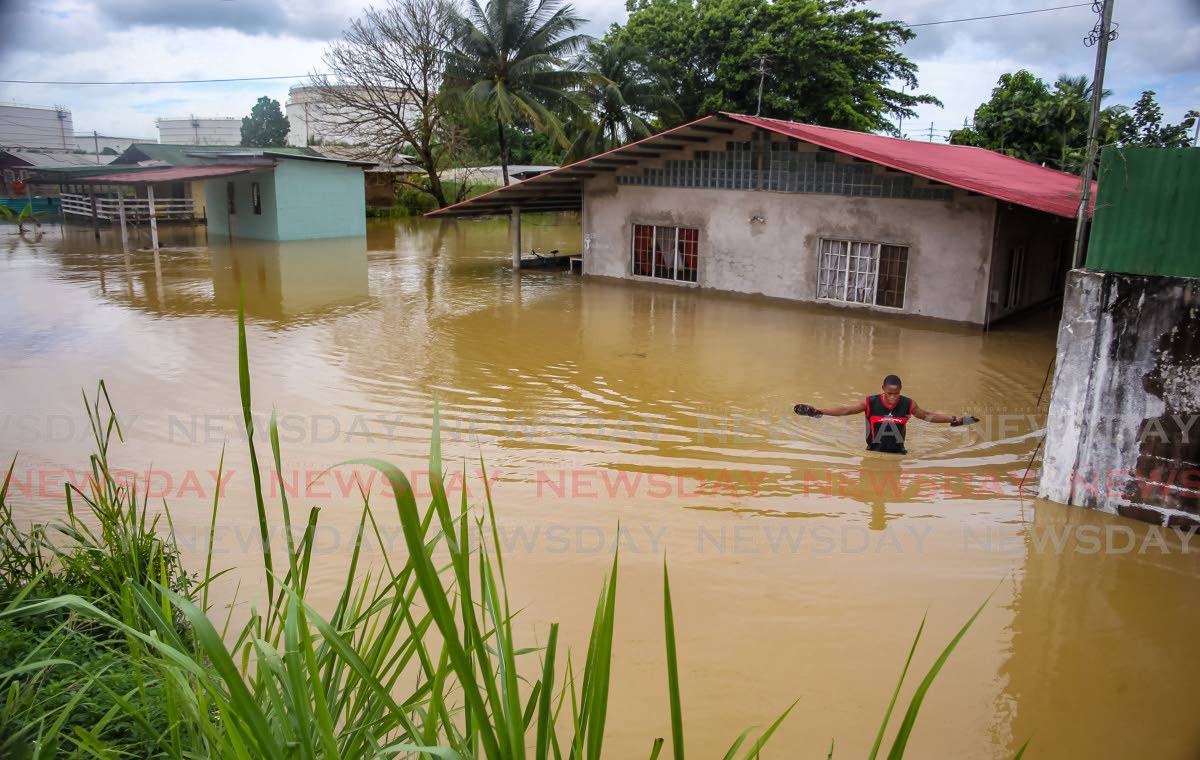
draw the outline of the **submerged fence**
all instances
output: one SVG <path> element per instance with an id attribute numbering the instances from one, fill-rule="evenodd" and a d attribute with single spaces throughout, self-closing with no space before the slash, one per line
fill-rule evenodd
<path id="1" fill-rule="evenodd" d="M 188 198 L 161 198 L 154 201 L 154 217 L 159 220 L 194 220 L 196 216 L 194 199 Z M 90 218 L 92 214 L 92 197 L 78 194 L 61 193 L 60 197 L 62 210 L 65 215 L 81 216 Z M 150 208 L 147 200 L 139 198 L 125 198 L 124 203 L 125 218 L 132 222 L 148 221 L 150 217 Z M 100 219 L 112 221 L 119 220 L 121 201 L 117 198 L 97 197 L 95 216 Z"/>

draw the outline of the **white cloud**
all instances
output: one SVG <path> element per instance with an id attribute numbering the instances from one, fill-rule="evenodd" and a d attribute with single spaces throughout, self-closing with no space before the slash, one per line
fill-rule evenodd
<path id="1" fill-rule="evenodd" d="M 0 0 L 0 63 L 8 78 L 51 80 L 146 80 L 306 74 L 319 68 L 322 49 L 368 4 L 366 0 L 187 0 L 42 0 L 36 4 Z M 917 28 L 918 36 L 904 52 L 920 65 L 921 90 L 941 98 L 946 108 L 922 107 L 904 130 L 910 134 L 933 122 L 940 131 L 959 126 L 988 95 L 1000 73 L 1024 67 L 1050 81 L 1062 73 L 1091 75 L 1094 50 L 1081 44 L 1096 18 L 1087 6 L 1047 13 Z M 1153 10 L 1123 2 L 1115 7 L 1120 36 L 1112 45 L 1106 87 L 1114 91 L 1113 102 L 1132 104 L 1143 89 L 1156 89 L 1167 119 L 1178 120 L 1189 108 L 1200 108 L 1200 4 L 1193 0 L 1155 0 Z M 155 115 L 244 115 L 261 94 L 285 101 L 290 80 L 255 83 L 129 87 L 40 86 L 0 84 L 0 101 L 66 105 L 73 110 L 76 128 L 136 136 L 155 136 Z M 984 5 L 945 0 L 874 0 L 869 7 L 889 18 L 913 23 L 1024 10 L 1056 4 L 1037 0 L 1000 0 Z M 624 3 L 608 0 L 576 0 L 577 13 L 589 20 L 587 31 L 600 37 L 611 23 L 625 19 Z"/>

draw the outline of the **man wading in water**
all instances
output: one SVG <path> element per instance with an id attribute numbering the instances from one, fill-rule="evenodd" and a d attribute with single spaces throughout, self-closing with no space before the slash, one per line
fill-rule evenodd
<path id="1" fill-rule="evenodd" d="M 844 416 L 862 413 L 866 416 L 866 442 L 868 451 L 898 454 L 908 454 L 904 446 L 908 419 L 912 416 L 931 423 L 947 424 L 958 426 L 975 422 L 973 417 L 948 415 L 924 411 L 911 398 L 901 395 L 902 380 L 896 375 L 888 375 L 883 382 L 881 394 L 869 397 L 856 404 L 820 409 L 807 404 L 798 404 L 793 408 L 797 414 L 816 418 L 824 416 Z"/>

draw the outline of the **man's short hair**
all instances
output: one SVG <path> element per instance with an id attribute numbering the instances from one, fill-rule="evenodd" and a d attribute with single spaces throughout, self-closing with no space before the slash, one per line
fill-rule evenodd
<path id="1" fill-rule="evenodd" d="M 898 376 L 893 374 L 890 374 L 884 378 L 882 385 L 885 386 L 893 385 L 896 386 L 902 386 L 901 380 Z"/>

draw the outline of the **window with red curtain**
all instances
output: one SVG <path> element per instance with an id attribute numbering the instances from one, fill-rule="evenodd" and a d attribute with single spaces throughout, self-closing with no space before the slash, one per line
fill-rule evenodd
<path id="1" fill-rule="evenodd" d="M 698 281 L 699 229 L 635 224 L 633 228 L 632 262 L 631 271 L 633 275 L 668 280 L 694 283 Z"/>
<path id="2" fill-rule="evenodd" d="M 653 257 L 654 227 L 649 225 L 642 225 L 638 224 L 633 227 L 633 256 L 632 271 L 634 275 L 643 276 L 653 276 Z"/>

